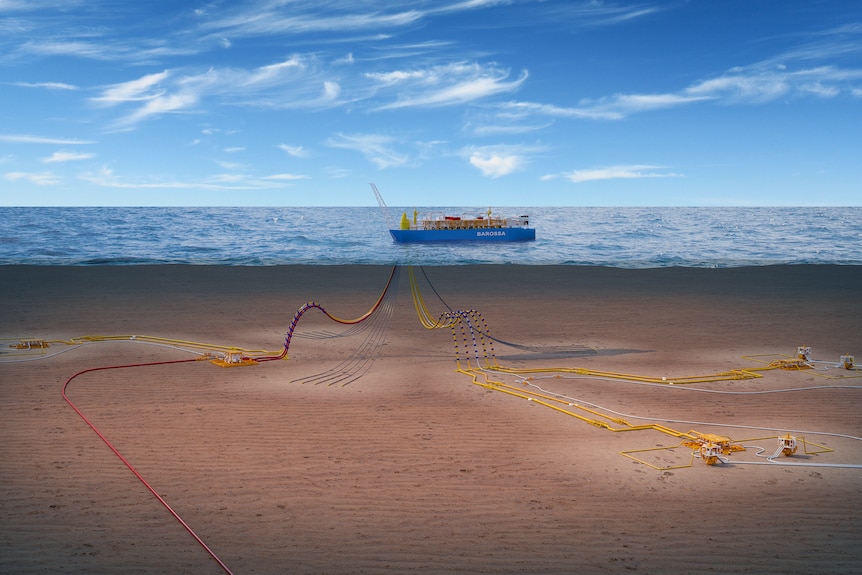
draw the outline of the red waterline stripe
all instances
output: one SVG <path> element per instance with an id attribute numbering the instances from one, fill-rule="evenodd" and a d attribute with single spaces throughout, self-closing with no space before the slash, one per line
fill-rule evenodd
<path id="1" fill-rule="evenodd" d="M 114 446 L 82 412 L 67 395 L 67 389 L 72 380 L 82 375 L 93 372 L 107 370 L 172 364 L 194 362 L 198 359 L 186 359 L 178 360 L 122 365 L 97 367 L 83 370 L 73 375 L 67 379 L 62 388 L 62 395 L 64 399 L 84 421 L 127 467 L 188 532 L 219 565 L 227 574 L 234 575 L 231 571 L 222 561 L 181 517 Z"/>

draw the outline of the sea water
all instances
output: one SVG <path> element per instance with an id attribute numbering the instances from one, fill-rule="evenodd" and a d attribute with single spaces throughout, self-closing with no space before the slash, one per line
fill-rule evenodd
<path id="1" fill-rule="evenodd" d="M 317 207 L 229 208 L 218 207 L 158 208 L 0 208 L 0 265 L 20 264 L 63 265 L 199 264 L 261 266 L 291 264 L 323 265 L 354 264 L 466 265 L 471 264 L 587 265 L 629 268 L 762 266 L 780 264 L 829 264 L 862 265 L 862 208 L 783 207 L 779 208 L 583 207 L 518 207 L 505 210 L 505 215 L 529 215 L 537 240 L 523 243 L 396 244 L 391 239 L 384 214 L 376 207 L 321 208 Z M 469 216 L 483 215 L 488 208 L 439 207 L 428 211 Z M 403 209 L 389 208 L 391 221 L 398 221 Z"/>

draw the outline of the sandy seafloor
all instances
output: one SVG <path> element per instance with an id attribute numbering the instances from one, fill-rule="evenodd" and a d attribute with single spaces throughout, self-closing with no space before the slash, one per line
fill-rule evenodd
<path id="1" fill-rule="evenodd" d="M 817 370 L 771 370 L 756 379 L 674 386 L 550 373 L 536 373 L 530 384 L 621 414 L 632 424 L 661 423 L 673 430 L 723 434 L 737 440 L 777 436 L 784 429 L 834 451 L 778 459 L 796 466 L 768 464 L 751 449 L 730 455 L 727 463 L 660 470 L 620 455 L 620 451 L 679 445 L 679 438 L 653 430 L 616 433 L 523 398 L 475 384 L 456 370 L 455 344 L 467 366 L 462 333 L 421 327 L 404 267 L 390 297 L 364 330 L 335 323 L 313 308 L 300 319 L 287 360 L 226 369 L 204 361 L 88 372 L 70 381 L 67 394 L 232 573 L 862 573 L 862 442 L 850 438 L 862 436 L 862 373 L 820 363 Z M 0 573 L 217 573 L 225 571 L 129 470 L 61 397 L 62 384 L 81 369 L 191 358 L 193 354 L 132 340 L 74 345 L 54 343 L 44 353 L 6 347 L 22 338 L 62 340 L 88 335 L 150 336 L 278 352 L 296 309 L 313 299 L 339 318 L 358 318 L 378 300 L 391 268 L 372 266 L 292 266 L 256 267 L 179 266 L 51 267 L 5 266 L 0 270 L 0 394 Z M 862 266 L 783 266 L 717 269 L 668 268 L 647 270 L 502 265 L 414 268 L 424 301 L 433 316 L 446 310 L 437 295 L 454 310 L 479 310 L 496 342 L 482 341 L 482 355 L 514 369 L 565 367 L 673 378 L 752 367 L 810 345 L 812 359 L 835 363 L 845 353 L 862 360 Z M 688 463 L 689 448 L 646 452 L 657 468 Z M 774 451 L 775 438 L 747 442 Z M 491 377 L 527 389 L 510 375 Z"/>

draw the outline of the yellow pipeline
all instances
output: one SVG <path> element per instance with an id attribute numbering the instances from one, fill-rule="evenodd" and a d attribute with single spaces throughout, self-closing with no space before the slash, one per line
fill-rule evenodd
<path id="1" fill-rule="evenodd" d="M 457 318 L 453 318 L 449 317 L 447 322 L 441 322 L 446 315 L 445 313 L 440 315 L 438 319 L 434 320 L 432 315 L 428 309 L 420 292 L 419 287 L 416 281 L 415 274 L 412 266 L 408 266 L 408 273 L 410 284 L 412 297 L 415 309 L 420 322 L 425 329 L 435 329 L 449 327 L 458 322 Z"/>
<path id="2" fill-rule="evenodd" d="M 231 346 L 227 346 L 160 337 L 143 335 L 116 335 L 112 336 L 96 335 L 86 335 L 64 340 L 52 340 L 45 343 L 53 343 L 69 345 L 81 345 L 87 343 L 122 341 L 141 342 L 186 348 L 204 351 L 221 352 L 237 351 L 249 355 L 270 355 L 277 352 L 262 350 L 250 350 Z"/>
<path id="3" fill-rule="evenodd" d="M 569 368 L 565 367 L 549 368 L 519 369 L 496 366 L 489 369 L 515 375 L 520 375 L 534 373 L 568 373 L 603 378 L 616 379 L 649 383 L 674 385 L 678 384 L 683 385 L 687 384 L 724 381 L 744 380 L 761 378 L 763 376 L 754 371 L 764 371 L 778 368 L 772 367 L 741 369 L 709 375 L 674 377 L 670 378 L 666 377 L 643 376 L 595 370 L 584 368 Z"/>
<path id="4" fill-rule="evenodd" d="M 475 370 L 462 370 L 457 371 L 471 377 L 473 383 L 487 389 L 497 391 L 521 398 L 576 418 L 597 427 L 614 432 L 622 432 L 646 430 L 654 430 L 674 437 L 695 441 L 705 437 L 705 434 L 691 430 L 687 432 L 678 431 L 660 424 L 653 424 L 633 425 L 623 418 L 615 417 L 587 407 L 569 402 L 545 393 L 527 391 L 511 385 L 489 379 L 487 373 Z M 566 407 L 574 407 L 581 411 L 591 414 L 608 421 L 597 420 L 575 412 Z M 614 427 L 608 422 L 611 422 L 621 427 Z M 479 381 L 480 373 L 485 381 Z M 567 406 L 563 407 L 555 404 L 561 404 Z"/>

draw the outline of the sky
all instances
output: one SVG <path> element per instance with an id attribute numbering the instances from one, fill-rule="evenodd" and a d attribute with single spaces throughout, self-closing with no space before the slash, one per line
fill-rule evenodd
<path id="1" fill-rule="evenodd" d="M 862 206 L 862 2 L 814 0 L 663 0 L 625 1 L 539 0 L 250 0 L 246 1 L 0 0 L 0 206 L 375 206 L 372 182 L 391 206 Z"/>

